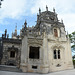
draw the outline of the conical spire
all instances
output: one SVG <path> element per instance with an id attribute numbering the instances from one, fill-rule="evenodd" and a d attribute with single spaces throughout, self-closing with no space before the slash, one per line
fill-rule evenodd
<path id="1" fill-rule="evenodd" d="M 39 14 L 41 14 L 41 9 L 39 7 Z"/>
<path id="2" fill-rule="evenodd" d="M 61 23 L 63 23 L 63 20 L 61 18 Z"/>
<path id="3" fill-rule="evenodd" d="M 7 34 L 7 29 L 5 29 L 5 39 Z"/>
<path id="4" fill-rule="evenodd" d="M 1 1 L 0 3 L 0 9 L 1 7 Z"/>
<path id="5" fill-rule="evenodd" d="M 55 12 L 55 8 L 53 8 L 54 14 Z"/>
<path id="6" fill-rule="evenodd" d="M 17 24 L 16 22 L 15 30 L 17 30 Z"/>
<path id="7" fill-rule="evenodd" d="M 25 24 L 24 22 L 25 28 L 27 27 L 27 23 L 25 19 Z"/>
<path id="8" fill-rule="evenodd" d="M 15 28 L 15 33 L 17 33 L 17 22 Z"/>

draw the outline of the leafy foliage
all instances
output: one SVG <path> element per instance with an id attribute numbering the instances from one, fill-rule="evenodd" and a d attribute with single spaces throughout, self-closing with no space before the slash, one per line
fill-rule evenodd
<path id="1" fill-rule="evenodd" d="M 73 60 L 73 63 L 75 69 L 75 60 Z"/>
<path id="2" fill-rule="evenodd" d="M 73 32 L 70 34 L 69 33 L 69 37 L 70 39 L 72 44 L 71 49 L 72 47 L 72 52 L 75 52 L 75 31 Z"/>

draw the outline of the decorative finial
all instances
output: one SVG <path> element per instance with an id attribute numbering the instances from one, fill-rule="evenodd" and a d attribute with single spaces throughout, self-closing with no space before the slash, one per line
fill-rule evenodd
<path id="1" fill-rule="evenodd" d="M 54 14 L 55 12 L 55 8 L 53 8 Z"/>
<path id="2" fill-rule="evenodd" d="M 41 14 L 41 9 L 39 7 L 39 14 Z"/>
<path id="3" fill-rule="evenodd" d="M 48 11 L 48 8 L 46 4 L 46 11 Z"/>
<path id="4" fill-rule="evenodd" d="M 15 29 L 17 30 L 17 22 L 16 25 Z"/>
<path id="5" fill-rule="evenodd" d="M 61 23 L 63 23 L 63 20 L 61 18 Z"/>
<path id="6" fill-rule="evenodd" d="M 5 29 L 5 39 L 7 34 L 7 29 Z"/>
<path id="7" fill-rule="evenodd" d="M 0 9 L 1 7 L 1 1 L 0 3 Z"/>
<path id="8" fill-rule="evenodd" d="M 4 0 L 0 0 L 0 7 L 0 9 L 2 4 L 1 1 L 2 1 Z"/>
<path id="9" fill-rule="evenodd" d="M 27 23 L 25 19 L 25 24 L 24 22 L 25 28 L 27 27 Z"/>

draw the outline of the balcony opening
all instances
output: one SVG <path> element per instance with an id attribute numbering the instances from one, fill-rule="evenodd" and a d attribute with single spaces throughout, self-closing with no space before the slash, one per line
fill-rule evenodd
<path id="1" fill-rule="evenodd" d="M 29 58 L 34 59 L 39 59 L 39 53 L 40 55 L 39 51 L 39 47 L 34 47 L 30 46 L 29 57 Z"/>

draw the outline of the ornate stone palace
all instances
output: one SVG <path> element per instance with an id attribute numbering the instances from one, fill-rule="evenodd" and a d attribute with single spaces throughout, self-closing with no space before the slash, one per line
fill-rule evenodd
<path id="1" fill-rule="evenodd" d="M 17 30 L 16 28 L 14 33 L 12 33 L 12 38 L 8 38 L 8 35 L 6 38 L 6 32 L 5 30 L 5 34 L 2 35 L 2 47 L 1 60 L 0 58 L 1 62 L 0 63 L 4 65 L 11 65 L 19 67 L 24 72 L 28 72 L 43 73 L 47 73 L 57 71 L 69 69 L 73 69 L 72 56 L 71 52 L 70 41 L 68 35 L 66 37 L 66 34 L 65 27 L 62 19 L 61 23 L 58 19 L 57 15 L 55 11 L 55 9 L 53 9 L 53 12 L 49 11 L 47 5 L 46 7 L 46 11 L 42 12 L 41 13 L 41 9 L 39 9 L 39 14 L 37 14 L 37 21 L 36 25 L 31 27 L 27 27 L 27 22 L 25 21 L 24 25 L 21 30 L 20 33 L 20 35 L 17 35 Z"/>

